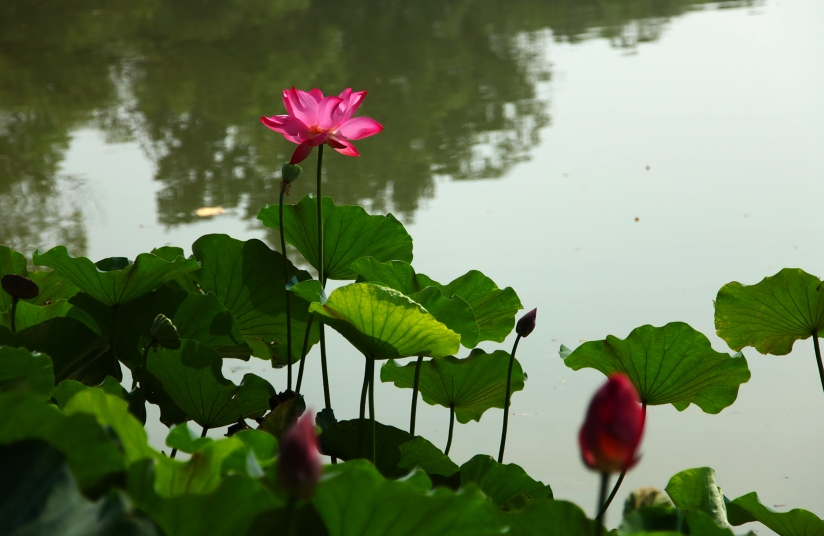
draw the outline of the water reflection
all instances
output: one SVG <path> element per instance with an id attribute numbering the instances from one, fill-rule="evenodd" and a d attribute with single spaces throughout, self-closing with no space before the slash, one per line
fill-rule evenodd
<path id="1" fill-rule="evenodd" d="M 137 140 L 155 164 L 155 179 L 163 183 L 157 199 L 160 224 L 173 226 L 195 221 L 194 209 L 203 206 L 243 207 L 253 219 L 259 207 L 276 199 L 277 170 L 294 148 L 258 123 L 258 116 L 284 113 L 279 93 L 284 86 L 320 87 L 331 93 L 346 87 L 370 90 L 361 112 L 384 123 L 385 132 L 358 145 L 365 158 L 334 157 L 327 167 L 328 192 L 340 203 L 359 202 L 411 219 L 421 200 L 433 195 L 435 178 L 472 179 L 500 177 L 511 164 L 525 159 L 550 119 L 547 103 L 536 97 L 536 82 L 550 78 L 550 68 L 542 55 L 547 38 L 573 42 L 592 37 L 608 38 L 614 46 L 629 47 L 658 38 L 668 19 L 703 3 L 689 0 L 591 0 L 580 2 L 553 0 L 488 1 L 484 0 L 367 0 L 345 6 L 330 0 L 258 0 L 159 2 L 152 0 L 105 0 L 66 2 L 47 0 L 35 3 L 3 2 L 0 6 L 0 208 L 4 215 L 0 230 L 0 242 L 26 250 L 60 241 L 76 252 L 84 251 L 86 239 L 76 180 L 58 173 L 73 130 L 90 126 L 101 129 L 111 141 Z M 293 199 L 310 189 L 310 180 L 295 184 Z M 307 160 L 307 176 L 314 164 Z"/>

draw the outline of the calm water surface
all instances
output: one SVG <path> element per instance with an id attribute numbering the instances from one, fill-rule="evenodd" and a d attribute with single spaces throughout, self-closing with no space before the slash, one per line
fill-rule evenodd
<path id="1" fill-rule="evenodd" d="M 514 397 L 506 458 L 553 486 L 555 493 L 592 511 L 598 479 L 580 464 L 575 437 L 590 395 L 604 379 L 595 370 L 569 371 L 556 354 L 561 342 L 570 347 L 611 334 L 623 338 L 636 326 L 684 320 L 710 337 L 716 350 L 728 350 L 714 334 L 712 301 L 720 286 L 734 279 L 750 285 L 788 265 L 824 275 L 820 233 L 824 131 L 823 2 L 806 0 L 705 4 L 684 0 L 579 2 L 574 8 L 561 1 L 360 2 L 343 10 L 328 1 L 100 2 L 0 3 L 0 241 L 27 253 L 59 243 L 89 257 L 130 256 L 167 243 L 187 248 L 201 234 L 217 232 L 276 243 L 278 237 L 256 223 L 257 209 L 276 200 L 277 169 L 294 147 L 258 124 L 258 116 L 284 113 L 279 93 L 285 86 L 368 89 L 362 112 L 384 123 L 385 132 L 357 143 L 363 158 L 326 158 L 324 189 L 339 203 L 359 202 L 375 213 L 394 212 L 415 238 L 415 268 L 445 281 L 474 268 L 517 290 L 526 308 L 539 307 L 539 329 L 521 345 L 518 357 L 530 377 L 525 390 Z M 712 466 L 729 498 L 757 490 L 763 503 L 780 511 L 799 506 L 823 516 L 824 400 L 809 339 L 788 356 L 776 357 L 745 350 L 753 376 L 732 407 L 711 416 L 692 406 L 680 414 L 670 406 L 650 408 L 641 464 L 627 476 L 622 492 L 647 484 L 663 488 L 672 474 L 689 467 Z M 343 418 L 357 413 L 362 358 L 333 333 L 330 345 L 333 405 Z M 457 427 L 451 453 L 459 464 L 477 452 L 496 453 L 501 412 L 490 410 L 480 422 Z M 409 392 L 380 384 L 378 419 L 403 428 L 408 424 Z M 439 446 L 446 442 L 448 410 L 420 404 L 418 430 Z M 286 375 L 254 360 L 226 365 L 231 378 L 254 371 L 282 390 Z M 309 406 L 322 407 L 319 365 L 313 353 L 307 366 Z M 228 214 L 204 221 L 194 214 L 202 206 L 222 206 Z M 293 187 L 293 201 L 312 189 L 306 179 Z M 149 429 L 154 444 L 162 445 L 163 429 Z M 619 506 L 608 521 L 618 523 Z M 303 167 L 313 177 L 314 161 Z"/>

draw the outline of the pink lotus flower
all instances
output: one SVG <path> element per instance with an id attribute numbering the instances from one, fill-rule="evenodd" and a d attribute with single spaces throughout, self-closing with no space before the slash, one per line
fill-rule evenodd
<path id="1" fill-rule="evenodd" d="M 290 164 L 294 165 L 307 158 L 313 147 L 326 143 L 340 153 L 349 156 L 359 156 L 358 152 L 349 140 L 358 140 L 378 133 L 383 130 L 383 126 L 373 119 L 366 117 L 352 117 L 366 95 L 366 91 L 354 92 L 350 88 L 345 90 L 338 96 L 326 96 L 317 88 L 307 92 L 293 88 L 283 91 L 283 100 L 288 114 L 261 118 L 262 123 L 272 130 L 281 134 L 289 141 L 299 144 L 292 156 Z"/>
<path id="2" fill-rule="evenodd" d="M 302 417 L 287 430 L 280 440 L 277 472 L 278 482 L 282 490 L 288 495 L 307 500 L 311 495 L 321 477 L 322 466 L 318 450 L 314 421 L 314 414 L 308 410 Z"/>

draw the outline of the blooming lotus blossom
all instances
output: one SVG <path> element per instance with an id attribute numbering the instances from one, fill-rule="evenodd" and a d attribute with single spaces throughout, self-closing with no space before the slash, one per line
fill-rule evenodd
<path id="1" fill-rule="evenodd" d="M 280 440 L 277 473 L 279 486 L 288 495 L 302 499 L 309 499 L 321 476 L 322 466 L 318 451 L 314 420 L 314 414 L 308 410 L 297 422 L 293 424 Z"/>
<path id="2" fill-rule="evenodd" d="M 366 91 L 354 92 L 350 88 L 345 90 L 338 96 L 326 96 L 317 88 L 307 92 L 293 88 L 283 91 L 283 100 L 288 114 L 261 118 L 262 123 L 272 130 L 281 134 L 288 140 L 298 145 L 289 163 L 294 165 L 307 158 L 313 147 L 326 143 L 338 152 L 348 156 L 361 156 L 349 140 L 358 140 L 378 133 L 383 130 L 383 126 L 373 119 L 366 117 L 352 117 L 366 95 Z"/>
<path id="3" fill-rule="evenodd" d="M 619 472 L 632 467 L 637 463 L 636 451 L 642 437 L 645 419 L 645 413 L 639 401 L 638 394 L 630 380 L 623 374 L 613 372 L 606 384 L 597 391 L 590 404 L 585 421 L 579 433 L 579 444 L 584 463 L 591 469 L 606 473 Z"/>

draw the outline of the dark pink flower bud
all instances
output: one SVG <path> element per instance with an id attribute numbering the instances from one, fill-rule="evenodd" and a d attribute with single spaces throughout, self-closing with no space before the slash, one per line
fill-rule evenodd
<path id="1" fill-rule="evenodd" d="M 534 329 L 536 324 L 537 308 L 535 308 L 527 313 L 522 317 L 519 320 L 516 325 L 516 333 L 522 337 L 526 337 L 531 334 Z"/>
<path id="2" fill-rule="evenodd" d="M 278 477 L 278 484 L 285 493 L 296 498 L 307 499 L 311 496 L 321 476 L 322 466 L 317 444 L 313 412 L 307 411 L 283 436 L 280 441 L 277 473 Z"/>
<path id="3" fill-rule="evenodd" d="M 579 433 L 579 444 L 584 463 L 591 469 L 602 472 L 619 472 L 632 467 L 637 463 L 636 451 L 642 437 L 645 419 L 645 412 L 640 403 L 637 392 L 630 380 L 622 373 L 613 373 L 605 384 L 595 394 L 590 404 L 585 421 Z"/>

